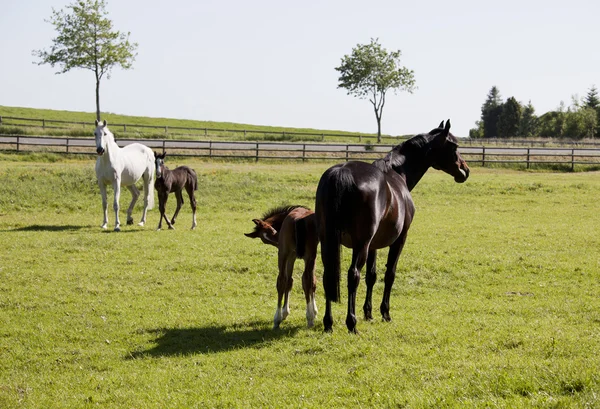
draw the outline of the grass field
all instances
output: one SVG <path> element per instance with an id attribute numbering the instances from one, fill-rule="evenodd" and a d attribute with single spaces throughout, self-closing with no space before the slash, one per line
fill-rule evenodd
<path id="1" fill-rule="evenodd" d="M 334 308 L 334 334 L 322 333 L 323 292 L 320 285 L 321 263 L 317 263 L 319 316 L 315 329 L 306 329 L 298 262 L 291 314 L 278 331 L 271 330 L 276 301 L 276 249 L 242 235 L 254 228 L 251 219 L 262 215 L 269 207 L 286 203 L 314 206 L 314 193 L 319 176 L 331 164 L 225 163 L 184 160 L 199 173 L 199 227 L 190 232 L 191 214 L 187 200 L 173 231 L 156 231 L 158 209 L 150 210 L 147 227 L 124 226 L 121 233 L 101 231 L 101 204 L 91 160 L 0 154 L 0 408 L 59 408 L 352 407 L 407 407 L 411 408 L 472 407 L 529 408 L 600 407 L 600 262 L 599 173 L 536 173 L 474 168 L 467 183 L 458 186 L 446 175 L 432 169 L 412 192 L 418 210 L 399 264 L 391 302 L 392 322 L 358 320 L 359 335 L 348 334 L 344 326 L 346 294 Z M 380 303 L 386 251 L 380 251 L 374 302 Z M 121 196 L 122 218 L 130 196 L 127 191 Z M 362 282 L 358 294 L 361 306 L 365 287 Z M 344 267 L 348 266 L 350 251 L 344 250 Z M 171 196 L 167 209 L 172 213 L 175 200 Z M 170 167 L 182 164 L 173 158 Z M 140 206 L 133 215 L 139 220 Z"/>
<path id="2" fill-rule="evenodd" d="M 205 140 L 212 139 L 241 140 L 296 141 L 322 141 L 322 134 L 326 134 L 326 142 L 342 142 L 359 143 L 357 136 L 368 137 L 368 141 L 372 143 L 376 140 L 376 134 L 371 134 L 334 130 L 323 130 L 308 128 L 295 128 L 276 126 L 256 125 L 214 121 L 132 116 L 109 113 L 103 113 L 101 118 L 108 121 L 108 126 L 114 125 L 112 129 L 116 136 L 124 138 L 195 139 Z M 0 117 L 10 117 L 88 123 L 89 126 L 49 123 L 47 128 L 41 129 L 41 121 L 34 122 L 10 119 L 5 119 L 0 125 L 0 133 L 58 136 L 89 137 L 93 131 L 93 125 L 96 118 L 95 113 L 4 106 L 0 106 Z M 394 144 L 398 142 L 398 137 L 383 135 L 382 143 Z M 115 124 L 128 124 L 126 131 Z M 435 126 L 435 122 L 423 129 L 424 132 Z M 147 126 L 162 127 L 158 129 L 147 128 Z M 211 130 L 205 135 L 204 127 Z M 184 129 L 173 129 L 178 128 L 195 128 L 196 130 Z M 65 129 L 51 129 L 57 126 Z M 170 129 L 166 134 L 164 127 Z"/>

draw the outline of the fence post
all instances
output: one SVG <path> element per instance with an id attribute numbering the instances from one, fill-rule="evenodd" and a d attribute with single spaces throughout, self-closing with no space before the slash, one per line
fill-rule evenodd
<path id="1" fill-rule="evenodd" d="M 346 148 L 346 163 L 349 159 L 349 146 L 347 143 Z"/>
<path id="2" fill-rule="evenodd" d="M 17 136 L 17 152 L 19 152 L 20 144 L 20 138 L 21 137 Z"/>
<path id="3" fill-rule="evenodd" d="M 165 133 L 168 133 L 168 126 L 165 126 Z"/>
<path id="4" fill-rule="evenodd" d="M 212 158 L 212 141 L 209 141 L 209 158 Z"/>
<path id="5" fill-rule="evenodd" d="M 42 128 L 45 128 L 45 119 L 42 119 Z"/>
<path id="6" fill-rule="evenodd" d="M 571 149 L 571 171 L 574 171 L 575 160 L 574 157 L 574 149 Z"/>
<path id="7" fill-rule="evenodd" d="M 526 168 L 529 169 L 530 167 L 530 148 L 527 148 L 527 163 Z"/>
<path id="8" fill-rule="evenodd" d="M 324 141 L 324 133 L 322 133 L 322 141 Z"/>
<path id="9" fill-rule="evenodd" d="M 483 146 L 482 149 L 482 167 L 485 167 L 485 162 L 486 158 L 485 153 L 485 146 Z"/>
<path id="10" fill-rule="evenodd" d="M 303 162 L 305 162 L 306 158 L 306 144 L 303 144 L 303 148 L 302 155 Z"/>
<path id="11" fill-rule="evenodd" d="M 69 138 L 66 138 L 66 153 L 69 153 Z"/>
<path id="12" fill-rule="evenodd" d="M 359 142 L 362 142 L 362 135 L 359 134 Z"/>
<path id="13" fill-rule="evenodd" d="M 257 141 L 256 146 L 256 157 L 255 161 L 258 162 L 259 156 L 259 145 Z"/>
<path id="14" fill-rule="evenodd" d="M 166 142 L 167 141 L 163 139 L 162 144 L 162 151 L 163 155 L 165 152 Z"/>
<path id="15" fill-rule="evenodd" d="M 204 135 L 206 138 L 207 134 L 207 128 L 204 128 Z"/>
<path id="16" fill-rule="evenodd" d="M 0 126 L 2 123 L 2 117 L 0 114 Z"/>
<path id="17" fill-rule="evenodd" d="M 123 127 L 123 132 L 126 132 L 126 124 L 124 124 Z"/>

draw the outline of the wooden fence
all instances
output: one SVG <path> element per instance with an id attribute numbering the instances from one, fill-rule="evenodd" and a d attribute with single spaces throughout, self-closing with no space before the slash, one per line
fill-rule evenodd
<path id="1" fill-rule="evenodd" d="M 378 145 L 319 143 L 242 142 L 140 139 L 118 139 L 118 143 L 121 147 L 134 142 L 140 142 L 157 151 L 168 151 L 170 155 L 215 158 L 239 158 L 255 160 L 282 160 L 286 159 L 302 161 L 315 160 L 329 160 L 334 161 L 355 160 L 372 161 L 380 158 L 392 149 L 394 145 Z M 466 146 L 460 148 L 461 156 L 471 164 L 477 164 L 484 166 L 519 164 L 529 168 L 535 165 L 558 165 L 574 169 L 576 165 L 600 167 L 600 149 L 581 148 L 493 147 L 480 147 Z M 22 152 L 44 152 L 95 155 L 95 142 L 93 138 L 56 137 L 11 135 L 0 135 L 0 150 Z"/>

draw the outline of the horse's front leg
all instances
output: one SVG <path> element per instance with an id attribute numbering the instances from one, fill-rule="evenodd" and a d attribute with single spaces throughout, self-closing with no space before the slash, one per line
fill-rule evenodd
<path id="1" fill-rule="evenodd" d="M 372 297 L 373 287 L 376 282 L 377 277 L 376 270 L 376 262 L 377 254 L 376 250 L 369 250 L 367 258 L 365 280 L 367 288 L 365 302 L 363 308 L 365 320 L 372 320 Z"/>
<path id="2" fill-rule="evenodd" d="M 174 192 L 176 197 L 177 203 L 176 209 L 174 214 L 171 220 L 171 225 L 175 224 L 175 221 L 182 206 L 184 202 L 183 200 L 182 191 L 178 190 Z"/>
<path id="3" fill-rule="evenodd" d="M 113 208 L 115 213 L 115 224 L 114 231 L 118 232 L 120 231 L 120 227 L 119 210 L 120 210 L 119 203 L 120 198 L 121 182 L 120 178 L 115 178 L 113 182 L 114 198 L 113 204 Z"/>
<path id="4" fill-rule="evenodd" d="M 133 210 L 136 203 L 138 199 L 140 194 L 139 189 L 134 185 L 136 184 L 131 184 L 133 185 L 128 186 L 128 190 L 131 192 L 132 196 L 132 200 L 128 208 L 127 213 L 127 222 L 126 220 L 127 225 L 132 225 L 134 222 L 132 215 Z"/>
<path id="5" fill-rule="evenodd" d="M 368 244 L 364 244 L 363 246 L 353 249 L 352 261 L 348 273 L 348 308 L 346 320 L 346 324 L 349 332 L 353 333 L 357 333 L 356 326 L 357 321 L 355 313 L 356 297 L 356 293 L 360 280 L 360 272 L 366 261 L 368 253 Z"/>
<path id="6" fill-rule="evenodd" d="M 102 183 L 99 179 L 98 183 L 101 195 L 102 200 L 103 218 L 103 222 L 101 226 L 102 229 L 107 229 L 108 221 L 108 217 L 107 196 L 107 188 L 103 181 Z"/>
<path id="7" fill-rule="evenodd" d="M 302 283 L 307 306 L 306 311 L 307 324 L 308 328 L 312 328 L 317 314 L 317 309 L 315 297 L 316 287 L 315 262 L 316 254 L 315 256 L 306 258 L 305 261 L 305 266 L 302 278 Z"/>
<path id="8" fill-rule="evenodd" d="M 391 321 L 390 312 L 390 298 L 391 292 L 395 279 L 397 263 L 405 243 L 407 235 L 408 228 L 405 228 L 399 237 L 390 247 L 387 260 L 386 269 L 384 280 L 384 284 L 385 284 L 383 297 L 380 309 L 381 314 L 384 321 Z"/>

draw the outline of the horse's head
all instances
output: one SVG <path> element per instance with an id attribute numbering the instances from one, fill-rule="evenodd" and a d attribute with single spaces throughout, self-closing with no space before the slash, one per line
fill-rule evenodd
<path id="1" fill-rule="evenodd" d="M 164 160 L 166 156 L 166 151 L 161 154 L 154 152 L 155 162 L 155 171 L 156 177 L 157 179 L 162 177 L 163 170 L 164 164 Z"/>
<path id="2" fill-rule="evenodd" d="M 253 232 L 249 233 L 244 233 L 245 236 L 251 238 L 259 238 L 266 244 L 270 244 L 277 247 L 278 243 L 277 231 L 269 223 L 259 219 L 255 219 L 251 220 L 255 223 L 255 228 Z"/>
<path id="3" fill-rule="evenodd" d="M 102 123 L 97 120 L 95 122 L 96 128 L 94 132 L 97 153 L 99 156 L 103 155 L 107 148 L 110 141 L 114 142 L 114 137 L 108 128 L 106 120 L 105 119 Z"/>
<path id="4" fill-rule="evenodd" d="M 436 169 L 441 170 L 454 177 L 455 182 L 462 183 L 468 179 L 470 171 L 468 166 L 461 156 L 458 151 L 458 141 L 450 132 L 450 120 L 447 120 L 445 126 L 443 120 L 439 127 L 431 131 L 429 134 L 434 136 L 431 149 L 428 156 L 431 160 L 431 166 Z"/>

